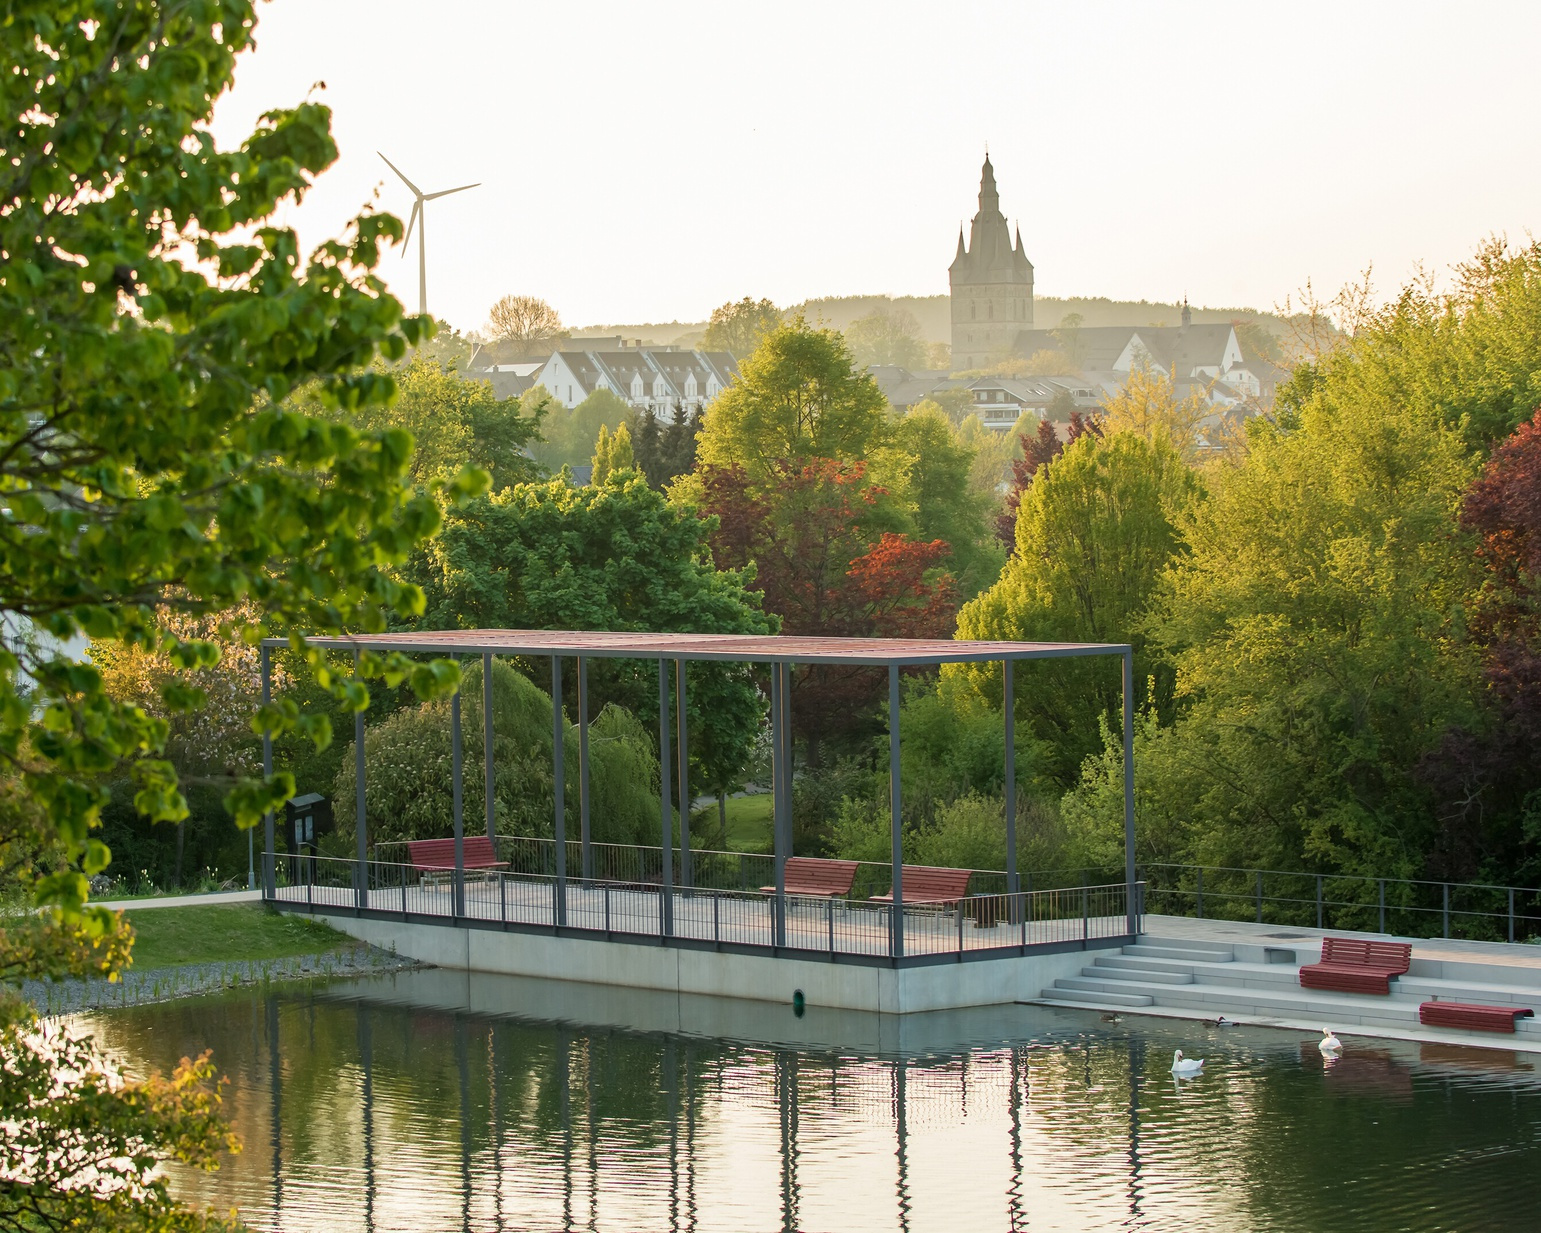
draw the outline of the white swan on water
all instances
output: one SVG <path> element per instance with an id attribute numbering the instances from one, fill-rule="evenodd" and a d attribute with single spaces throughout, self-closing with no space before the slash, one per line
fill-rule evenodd
<path id="1" fill-rule="evenodd" d="M 1181 1050 L 1179 1049 L 1174 1052 L 1174 1058 L 1171 1071 L 1174 1075 L 1185 1076 L 1193 1076 L 1200 1073 L 1204 1064 L 1204 1059 L 1185 1059 Z"/>
<path id="2" fill-rule="evenodd" d="M 1325 1055 L 1336 1055 L 1342 1051 L 1342 1044 L 1330 1028 L 1324 1028 L 1323 1037 L 1319 1044 L 1320 1051 Z"/>

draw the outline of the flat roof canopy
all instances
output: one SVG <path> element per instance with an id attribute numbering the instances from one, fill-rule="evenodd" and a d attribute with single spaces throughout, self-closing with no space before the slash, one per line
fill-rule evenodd
<path id="1" fill-rule="evenodd" d="M 324 648 L 434 653 L 439 655 L 478 654 L 751 662 L 780 662 L 888 665 L 919 665 L 1127 654 L 1128 644 L 1008 642 L 673 633 L 477 629 L 310 637 L 309 644 Z M 287 638 L 268 638 L 263 645 L 287 647 Z"/>

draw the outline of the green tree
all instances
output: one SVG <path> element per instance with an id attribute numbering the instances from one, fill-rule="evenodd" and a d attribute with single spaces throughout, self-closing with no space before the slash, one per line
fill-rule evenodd
<path id="1" fill-rule="evenodd" d="M 419 577 L 428 596 L 426 625 L 436 628 L 466 627 L 720 633 L 770 633 L 774 628 L 740 573 L 713 568 L 705 544 L 714 523 L 671 505 L 634 472 L 613 473 L 603 487 L 575 488 L 563 481 L 518 486 L 471 502 L 449 514 Z M 701 664 L 690 668 L 691 748 L 704 787 L 732 786 L 749 755 L 761 712 L 761 702 L 745 671 L 733 665 Z M 642 715 L 657 707 L 656 664 L 595 659 L 591 673 L 594 696 Z"/>
<path id="2" fill-rule="evenodd" d="M 537 386 L 523 395 L 521 401 L 529 416 L 541 411 L 541 431 L 545 440 L 530 447 L 530 454 L 540 464 L 555 472 L 566 466 L 577 466 L 589 461 L 593 456 L 600 429 L 605 428 L 611 433 L 627 421 L 630 410 L 627 403 L 611 391 L 603 389 L 596 391 L 570 410 L 550 398 L 543 387 Z"/>
<path id="3" fill-rule="evenodd" d="M 270 222 L 280 203 L 298 200 L 336 155 L 327 108 L 314 103 L 268 112 L 239 149 L 219 150 L 207 129 L 215 99 L 230 85 L 237 55 L 251 46 L 256 13 L 246 0 L 170 5 L 141 0 L 60 0 L 8 6 L 0 30 L 5 130 L 0 155 L 0 485 L 7 513 L 0 526 L 0 789 L 0 860 L 40 910 L 9 918 L 0 933 L 0 1137 L 9 1166 L 0 1194 L 0 1220 L 21 1228 L 184 1228 L 206 1223 L 174 1207 L 161 1161 L 212 1165 L 221 1142 L 207 1060 L 187 1064 L 172 1081 L 129 1081 L 89 1043 L 40 1032 L 14 985 L 28 978 L 114 974 L 128 959 L 128 932 L 114 913 L 87 906 L 88 881 L 112 856 L 93 832 L 108 794 L 104 777 L 130 762 L 143 815 L 176 822 L 187 809 L 165 751 L 170 722 L 108 695 L 100 670 L 70 652 L 84 636 L 167 653 L 183 673 L 217 666 L 219 644 L 166 627 L 164 612 L 196 617 L 253 605 L 239 639 L 382 627 L 390 614 L 421 610 L 422 594 L 388 572 L 439 524 L 439 501 L 485 488 L 487 476 L 470 470 L 419 494 L 410 485 L 411 434 L 396 428 L 373 434 L 289 409 L 285 400 L 303 387 L 325 408 L 387 406 L 398 388 L 391 374 L 368 367 L 378 353 L 397 361 L 429 324 L 403 315 L 374 272 L 382 244 L 402 235 L 397 219 L 367 213 L 305 258 L 293 232 Z M 226 799 L 240 826 L 251 826 L 293 792 L 289 777 L 235 779 Z M 329 740 L 329 724 L 278 705 L 256 711 L 257 728 Z M 159 698 L 169 716 L 196 712 L 208 701 L 195 678 L 165 680 Z M 312 666 L 346 708 L 366 704 L 363 682 L 324 673 L 319 657 Z M 425 695 L 454 684 L 453 664 L 409 669 Z M 408 662 L 368 655 L 363 673 L 399 681 Z"/>
<path id="4" fill-rule="evenodd" d="M 701 349 L 709 351 L 726 351 L 741 359 L 756 351 L 765 336 L 781 324 L 782 316 L 780 310 L 768 299 L 755 300 L 746 296 L 742 301 L 724 304 L 712 312 L 708 326 L 702 338 Z"/>
<path id="5" fill-rule="evenodd" d="M 1389 876 L 1418 874 L 1435 823 L 1411 772 L 1445 727 L 1473 719 L 1479 685 L 1477 652 L 1464 640 L 1465 610 L 1480 581 L 1470 542 L 1454 524 L 1463 488 L 1475 472 L 1459 429 L 1433 414 L 1390 403 L 1341 406 L 1331 397 L 1310 399 L 1290 430 L 1255 421 L 1244 462 L 1215 472 L 1212 499 L 1194 509 L 1184 529 L 1187 550 L 1166 575 L 1147 628 L 1177 669 L 1182 712 L 1163 756 L 1181 760 L 1182 807 L 1192 819 L 1192 854 L 1214 863 L 1336 869 Z"/>
<path id="6" fill-rule="evenodd" d="M 1151 441 L 1163 438 L 1191 463 L 1197 455 L 1199 422 L 1212 411 L 1204 394 L 1195 389 L 1182 399 L 1177 399 L 1175 369 L 1170 374 L 1141 364 L 1132 369 L 1122 386 L 1104 405 L 1098 415 L 1103 431 L 1108 434 L 1127 432 Z"/>
<path id="7" fill-rule="evenodd" d="M 812 457 L 843 461 L 865 460 L 877 471 L 877 455 L 887 442 L 886 399 L 867 373 L 853 370 L 851 356 L 842 336 L 836 331 L 812 328 L 799 318 L 768 332 L 759 348 L 741 365 L 738 379 L 708 406 L 696 451 L 701 463 L 721 468 L 742 467 L 752 483 L 767 482 L 782 465 Z"/>
<path id="8" fill-rule="evenodd" d="M 913 314 L 904 308 L 883 307 L 849 324 L 844 333 L 855 363 L 863 367 L 871 365 L 893 365 L 913 369 L 923 369 L 927 362 L 927 348 L 920 335 L 920 327 Z"/>
<path id="9" fill-rule="evenodd" d="M 963 442 L 941 409 L 923 403 L 900 422 L 895 433 L 897 447 L 910 457 L 906 495 L 913 509 L 915 535 L 922 541 L 942 540 L 952 548 L 948 567 L 957 580 L 960 598 L 967 600 L 996 580 L 1006 557 L 995 535 L 991 517 L 995 503 L 970 482 L 975 450 Z"/>
<path id="10" fill-rule="evenodd" d="M 1150 654 L 1140 626 L 1157 581 L 1179 548 L 1178 523 L 1200 493 L 1196 478 L 1169 444 L 1121 433 L 1105 439 L 1086 433 L 1036 472 L 1020 503 L 1014 552 L 996 584 L 961 610 L 958 621 L 959 638 L 1035 641 L 1130 642 L 1135 648 L 1137 677 L 1157 676 L 1159 700 L 1170 710 L 1172 673 Z M 1073 777 L 1083 758 L 1099 748 L 1098 717 L 1117 711 L 1121 690 L 1119 675 L 1107 660 L 1063 660 L 1034 665 L 1017 673 L 1016 703 L 1037 737 L 1049 746 L 1054 770 L 1062 783 Z M 1001 703 L 1000 669 L 997 665 L 948 669 L 971 680 L 996 707 Z"/>

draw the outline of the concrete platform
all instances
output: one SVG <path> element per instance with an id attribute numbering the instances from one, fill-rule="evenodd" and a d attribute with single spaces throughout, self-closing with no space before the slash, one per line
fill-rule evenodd
<path id="1" fill-rule="evenodd" d="M 1255 1025 L 1320 1031 L 1324 1027 L 1380 1038 L 1430 1041 L 1541 1053 L 1541 1020 L 1521 1019 L 1514 1034 L 1425 1028 L 1418 1021 L 1418 1005 L 1424 1001 L 1444 1000 L 1541 1009 L 1541 947 L 1522 944 L 1406 939 L 1414 947 L 1409 973 L 1393 981 L 1389 996 L 1343 993 L 1301 988 L 1299 966 L 1319 961 L 1323 931 L 1234 922 L 1148 916 L 1147 931 L 1137 943 L 1097 955 L 1077 973 L 1058 979 L 1029 1002 L 1187 1019 L 1226 1019 Z"/>

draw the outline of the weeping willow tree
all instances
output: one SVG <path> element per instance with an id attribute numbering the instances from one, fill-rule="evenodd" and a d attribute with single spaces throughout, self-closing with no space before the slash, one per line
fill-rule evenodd
<path id="1" fill-rule="evenodd" d="M 366 817 L 370 839 L 379 842 L 448 836 L 453 828 L 451 702 L 438 699 L 397 712 L 365 733 Z M 549 837 L 553 833 L 554 793 L 551 698 L 501 658 L 492 660 L 494 804 L 498 834 Z M 596 842 L 629 843 L 656 841 L 660 823 L 658 762 L 648 732 L 632 713 L 609 704 L 589 724 L 591 835 Z M 465 670 L 462 689 L 464 814 L 466 833 L 480 833 L 485 823 L 485 786 L 481 664 L 473 662 Z M 351 850 L 355 812 L 355 758 L 349 754 L 342 763 L 334 787 L 339 836 Z M 564 719 L 565 801 L 575 836 L 579 805 L 579 731 Z"/>

